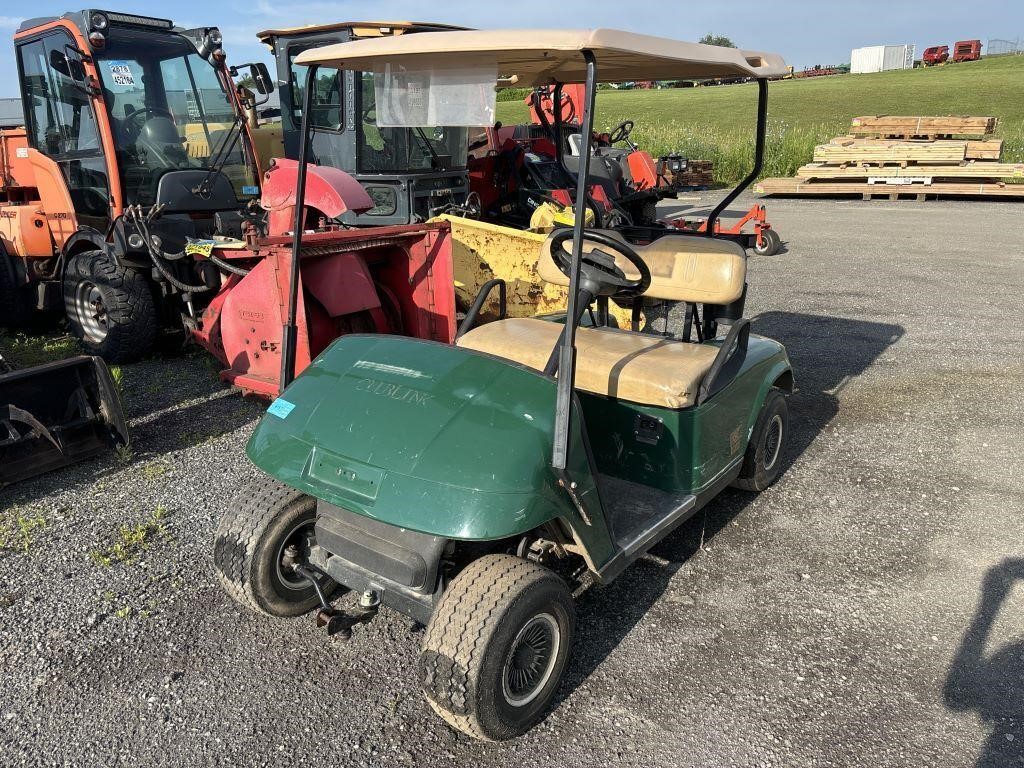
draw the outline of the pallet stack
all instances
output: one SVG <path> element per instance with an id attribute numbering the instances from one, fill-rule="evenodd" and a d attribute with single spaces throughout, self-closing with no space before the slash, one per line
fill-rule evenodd
<path id="1" fill-rule="evenodd" d="M 943 196 L 1024 198 L 1024 182 L 1024 170 L 1024 163 L 1002 163 L 1002 140 L 992 137 L 998 121 L 992 117 L 962 116 L 940 117 L 879 115 L 853 118 L 849 135 L 841 136 L 815 148 L 813 162 L 798 169 L 796 177 L 765 179 L 755 187 L 762 194 L 835 196 L 858 195 L 866 199 L 880 197 L 895 199 L 909 195 L 919 199 Z"/>
<path id="2" fill-rule="evenodd" d="M 684 166 L 681 170 L 671 171 L 671 165 L 665 161 L 669 158 L 663 158 L 658 162 L 659 173 L 664 179 L 667 185 L 679 191 L 704 190 L 710 188 L 713 183 L 713 161 L 683 159 L 676 156 L 677 164 L 680 160 Z"/>

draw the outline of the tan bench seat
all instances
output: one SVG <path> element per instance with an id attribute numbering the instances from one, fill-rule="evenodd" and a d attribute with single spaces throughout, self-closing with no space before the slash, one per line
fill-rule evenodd
<path id="1" fill-rule="evenodd" d="M 582 327 L 577 330 L 576 342 L 577 356 L 575 383 L 580 390 L 640 404 L 673 409 L 688 407 L 694 404 L 701 382 L 718 354 L 715 346 L 683 342 L 615 329 Z M 459 339 L 456 345 L 511 360 L 539 371 L 543 370 L 563 328 L 561 324 L 533 318 L 514 318 L 492 322 L 473 329 Z"/>

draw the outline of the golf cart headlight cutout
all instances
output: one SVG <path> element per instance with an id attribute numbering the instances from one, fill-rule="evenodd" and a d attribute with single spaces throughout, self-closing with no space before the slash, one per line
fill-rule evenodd
<path id="1" fill-rule="evenodd" d="M 109 24 L 108 16 L 101 12 L 95 11 L 90 14 L 89 20 L 90 28 L 96 32 L 102 32 L 106 30 Z"/>
<path id="2" fill-rule="evenodd" d="M 480 64 L 455 67 L 439 67 L 412 70 L 393 63 L 384 63 L 374 70 L 374 81 L 377 125 L 381 127 L 464 126 L 473 127 L 493 125 L 495 121 L 497 66 L 493 61 Z"/>

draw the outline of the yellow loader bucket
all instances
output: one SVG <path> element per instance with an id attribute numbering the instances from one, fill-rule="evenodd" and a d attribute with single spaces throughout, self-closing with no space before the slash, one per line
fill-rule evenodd
<path id="1" fill-rule="evenodd" d="M 567 304 L 567 292 L 565 288 L 544 282 L 537 273 L 536 266 L 542 243 L 546 240 L 547 234 L 525 231 L 448 214 L 437 217 L 450 223 L 451 231 L 457 303 L 464 310 L 471 306 L 481 287 L 490 279 L 501 278 L 507 283 L 507 317 L 528 317 L 539 314 L 564 311 Z M 494 292 L 480 314 L 487 320 L 498 315 L 498 294 Z M 630 313 L 612 304 L 611 312 L 621 324 L 629 325 Z"/>

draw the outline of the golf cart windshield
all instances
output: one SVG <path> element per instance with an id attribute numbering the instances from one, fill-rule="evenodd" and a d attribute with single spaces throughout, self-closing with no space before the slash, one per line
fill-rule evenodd
<path id="1" fill-rule="evenodd" d="M 114 137 L 126 200 L 144 205 L 153 203 L 160 177 L 167 171 L 181 169 L 202 169 L 218 165 L 232 183 L 239 199 L 257 194 L 255 170 L 241 124 L 237 123 L 233 104 L 213 64 L 202 58 L 187 38 L 171 32 L 112 26 L 104 49 L 97 54 L 97 63 Z"/>
<path id="2" fill-rule="evenodd" d="M 356 72 L 356 82 L 359 87 L 356 121 L 357 151 L 357 170 L 361 173 L 408 173 L 465 169 L 468 155 L 468 130 L 460 125 L 431 123 L 424 120 L 413 124 L 384 126 L 378 119 L 376 78 L 372 72 Z M 324 138 L 346 131 L 342 92 L 343 74 L 337 69 L 323 66 L 317 74 L 311 117 L 312 129 Z M 296 125 L 301 123 L 307 68 L 293 61 L 298 52 L 291 54 L 292 100 L 291 108 Z"/>

